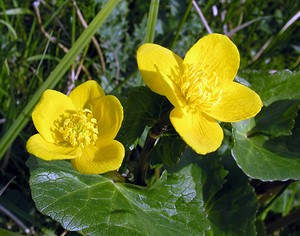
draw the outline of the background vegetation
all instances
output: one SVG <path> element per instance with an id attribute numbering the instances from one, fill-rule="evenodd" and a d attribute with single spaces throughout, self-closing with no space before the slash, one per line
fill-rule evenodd
<path id="1" fill-rule="evenodd" d="M 241 56 L 241 71 L 246 70 L 272 71 L 283 70 L 298 71 L 300 62 L 300 9 L 299 2 L 294 0 L 262 1 L 243 0 L 239 1 L 209 1 L 161 0 L 155 32 L 154 42 L 172 49 L 181 56 L 201 37 L 207 34 L 209 29 L 215 32 L 227 34 L 239 48 Z M 76 1 L 53 0 L 49 1 L 15 0 L 6 1 L 0 0 L 0 67 L 0 121 L 1 137 L 5 136 L 7 130 L 29 101 L 32 95 L 42 84 L 84 30 L 85 24 L 91 21 L 101 9 L 106 1 L 98 0 Z M 112 93 L 121 98 L 127 95 L 128 88 L 142 84 L 137 68 L 135 54 L 138 47 L 145 39 L 150 1 L 138 0 L 126 0 L 119 3 L 107 20 L 99 29 L 93 40 L 80 54 L 55 88 L 67 94 L 76 85 L 91 78 L 99 82 L 107 93 Z M 17 234 L 42 235 L 70 235 L 78 233 L 67 232 L 57 223 L 37 211 L 31 198 L 28 182 L 29 172 L 25 163 L 28 157 L 25 147 L 26 141 L 35 131 L 33 125 L 29 122 L 0 161 L 0 235 L 10 229 L 11 235 Z M 299 184 L 295 182 L 284 189 L 286 182 L 271 182 L 262 184 L 258 181 L 251 182 L 259 197 L 280 192 L 276 201 L 272 201 L 263 219 L 266 225 L 271 225 L 280 217 L 289 215 L 292 209 L 299 206 Z M 285 227 L 281 230 L 271 226 L 270 234 L 295 235 L 300 232 L 299 218 L 295 217 L 287 223 L 281 222 Z M 204 16 L 209 28 L 205 25 L 199 14 L 199 8 Z"/>

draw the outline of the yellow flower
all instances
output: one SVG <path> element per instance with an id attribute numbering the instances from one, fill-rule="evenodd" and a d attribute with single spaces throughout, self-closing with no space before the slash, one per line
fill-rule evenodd
<path id="1" fill-rule="evenodd" d="M 174 107 L 170 114 L 170 120 L 175 129 L 187 144 L 199 154 L 205 154 L 214 151 L 221 145 L 223 137 L 223 131 L 217 121 L 224 122 L 235 122 L 255 116 L 260 110 L 262 106 L 262 102 L 259 96 L 253 91 L 247 87 L 233 81 L 239 67 L 240 59 L 238 50 L 234 44 L 226 36 L 218 34 L 211 34 L 202 38 L 195 44 L 191 47 L 183 59 L 171 51 L 158 45 L 148 43 L 141 46 L 137 52 L 137 58 L 138 66 L 144 81 L 152 91 L 167 97 Z"/>
<path id="2" fill-rule="evenodd" d="M 72 166 L 81 173 L 94 174 L 99 174 L 118 169 L 121 165 L 125 153 L 123 145 L 114 139 L 121 126 L 123 118 L 123 108 L 119 101 L 116 97 L 109 95 L 105 96 L 104 92 L 100 86 L 94 81 L 88 81 L 76 87 L 68 96 L 54 90 L 46 90 L 32 113 L 33 122 L 38 132 L 29 139 L 26 145 L 28 152 L 44 160 L 50 160 L 71 159 Z"/>

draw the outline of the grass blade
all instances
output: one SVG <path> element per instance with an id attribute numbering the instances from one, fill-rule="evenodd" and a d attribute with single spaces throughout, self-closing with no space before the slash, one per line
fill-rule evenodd
<path id="1" fill-rule="evenodd" d="M 145 40 L 145 43 L 151 43 L 154 41 L 155 33 L 155 28 L 157 20 L 159 5 L 160 0 L 151 0 L 149 11 L 148 19 L 147 24 Z"/>

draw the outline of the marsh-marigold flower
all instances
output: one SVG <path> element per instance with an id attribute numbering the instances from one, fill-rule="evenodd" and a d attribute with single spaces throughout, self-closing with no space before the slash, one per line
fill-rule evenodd
<path id="1" fill-rule="evenodd" d="M 255 116 L 260 110 L 262 106 L 262 102 L 259 96 L 249 88 L 233 81 L 237 73 L 239 67 L 240 59 L 238 49 L 226 36 L 219 34 L 211 34 L 202 38 L 191 47 L 183 59 L 171 51 L 158 45 L 149 43 L 144 44 L 137 50 L 137 58 L 138 66 L 144 81 L 151 90 L 159 94 L 167 97 L 174 107 L 170 114 L 170 120 L 176 131 L 190 147 L 200 154 L 205 154 L 214 151 L 221 145 L 223 137 L 223 131 L 218 122 L 235 122 Z"/>
<path id="2" fill-rule="evenodd" d="M 122 144 L 114 139 L 119 131 L 123 118 L 123 109 L 118 99 L 114 96 L 109 95 L 105 96 L 104 92 L 97 82 L 93 81 L 87 81 L 74 89 L 68 96 L 54 90 L 46 90 L 43 94 L 40 100 L 34 109 L 32 115 L 32 119 L 38 133 L 30 137 L 26 145 L 28 152 L 44 160 L 53 160 L 70 159 L 73 167 L 82 173 L 95 174 L 99 174 L 117 169 L 120 167 L 124 157 L 124 148 Z"/>

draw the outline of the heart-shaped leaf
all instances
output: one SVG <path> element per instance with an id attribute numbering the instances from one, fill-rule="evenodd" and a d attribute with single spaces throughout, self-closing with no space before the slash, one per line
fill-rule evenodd
<path id="1" fill-rule="evenodd" d="M 253 118 L 249 120 L 243 121 L 233 124 L 234 146 L 232 153 L 233 156 L 239 166 L 248 176 L 265 181 L 269 181 L 293 179 L 298 180 L 300 179 L 300 153 L 296 145 L 289 145 L 289 143 L 300 144 L 300 136 L 299 121 L 295 126 L 292 136 L 281 137 L 274 139 L 264 135 L 256 135 L 248 138 L 248 134 L 256 124 Z"/>
<path id="2" fill-rule="evenodd" d="M 300 180 L 300 152 L 298 147 L 300 142 L 299 120 L 295 125 L 295 121 L 299 107 L 300 93 L 299 94 L 300 84 L 300 72 L 294 73 L 287 71 L 278 72 L 273 74 L 265 72 L 250 72 L 242 72 L 236 80 L 247 85 L 259 93 L 265 106 L 260 113 L 255 118 L 233 124 L 233 129 L 234 147 L 232 150 L 232 154 L 238 165 L 248 176 L 265 181 L 284 180 L 291 179 Z"/>
<path id="3" fill-rule="evenodd" d="M 202 194 L 198 189 L 197 184 L 201 183 L 201 169 L 195 165 L 190 165 L 183 169 L 178 173 L 170 174 L 165 173 L 157 183 L 148 189 L 129 184 L 117 183 L 100 175 L 82 175 L 73 170 L 69 163 L 64 161 L 57 161 L 47 162 L 33 158 L 29 158 L 28 164 L 31 170 L 31 175 L 30 184 L 32 191 L 32 196 L 38 209 L 43 213 L 51 217 L 62 224 L 65 229 L 72 231 L 80 230 L 90 235 L 186 235 L 187 231 L 191 235 L 203 235 L 209 228 L 209 222 L 204 208 L 204 204 Z"/>
<path id="4" fill-rule="evenodd" d="M 72 169 L 70 163 L 63 161 L 56 161 L 48 162 L 31 157 L 27 163 L 31 172 L 30 184 L 33 198 L 37 207 L 41 212 L 59 222 L 66 229 L 72 231 L 80 230 L 89 235 L 187 235 L 214 235 L 239 235 L 241 231 L 254 232 L 255 230 L 253 213 L 256 209 L 255 198 L 251 189 L 243 180 L 232 184 L 236 177 L 230 178 L 226 188 L 222 188 L 227 173 L 223 168 L 219 158 L 212 157 L 200 159 L 188 150 L 181 161 L 187 161 L 185 167 L 172 173 L 164 172 L 159 181 L 149 188 L 145 188 L 130 184 L 117 183 L 101 175 L 83 175 Z M 236 202 L 243 202 L 243 210 L 231 211 L 230 206 L 234 206 Z M 226 217 L 229 224 L 225 224 L 221 217 Z M 193 159 L 194 164 L 188 164 L 189 159 Z M 240 227 L 235 227 L 237 222 Z"/>

